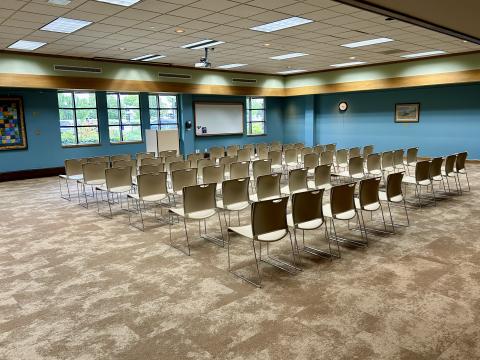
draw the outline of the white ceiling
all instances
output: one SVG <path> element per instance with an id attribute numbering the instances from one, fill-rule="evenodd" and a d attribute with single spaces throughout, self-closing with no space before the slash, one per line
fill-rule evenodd
<path id="1" fill-rule="evenodd" d="M 274 74 L 289 69 L 304 69 L 308 71 L 333 69 L 328 65 L 354 61 L 349 58 L 355 56 L 355 61 L 378 63 L 402 60 L 400 56 L 408 53 L 441 50 L 451 53 L 457 53 L 480 50 L 480 46 L 399 21 L 386 21 L 383 16 L 328 0 L 143 0 L 129 8 L 90 0 L 73 0 L 66 6 L 51 5 L 45 0 L 0 0 L 0 49 L 4 49 L 17 40 L 41 41 L 49 43 L 33 52 L 68 56 L 112 58 L 124 60 L 147 54 L 159 54 L 167 56 L 157 61 L 174 65 L 191 66 L 203 55 L 203 50 L 191 50 L 180 48 L 183 45 L 205 39 L 220 40 L 226 43 L 217 46 L 210 60 L 216 66 L 233 63 L 247 63 L 248 66 L 232 70 Z M 38 30 L 59 16 L 90 21 L 91 25 L 72 34 L 55 33 Z M 308 24 L 271 33 L 265 33 L 249 30 L 253 26 L 286 18 L 292 16 L 301 16 L 315 21 Z M 370 39 L 376 37 L 390 37 L 396 41 L 355 49 L 343 48 L 341 44 Z M 272 60 L 268 58 L 290 52 L 303 52 L 311 55 L 282 61 Z M 382 52 L 396 49 L 402 52 L 385 56 Z M 186 30 L 181 35 L 174 31 L 179 28 Z"/>

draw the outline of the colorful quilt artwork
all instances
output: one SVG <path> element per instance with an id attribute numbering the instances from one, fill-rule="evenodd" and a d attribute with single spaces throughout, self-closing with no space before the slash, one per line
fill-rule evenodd
<path id="1" fill-rule="evenodd" d="M 27 147 L 25 127 L 23 107 L 22 98 L 18 97 L 5 97 L 0 99 L 0 150 L 26 149 Z"/>

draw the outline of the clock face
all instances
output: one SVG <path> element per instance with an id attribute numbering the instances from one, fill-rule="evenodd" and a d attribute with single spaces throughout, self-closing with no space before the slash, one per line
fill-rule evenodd
<path id="1" fill-rule="evenodd" d="M 343 102 L 345 101 L 339 103 L 339 110 L 343 112 L 347 110 L 348 106 L 347 102 Z"/>

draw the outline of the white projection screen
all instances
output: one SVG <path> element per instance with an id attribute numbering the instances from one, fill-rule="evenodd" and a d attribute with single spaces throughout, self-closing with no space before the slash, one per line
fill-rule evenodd
<path id="1" fill-rule="evenodd" d="M 244 125 L 243 104 L 241 103 L 225 103 L 203 102 L 194 102 L 195 126 L 195 132 L 196 136 L 209 136 L 222 135 L 243 134 Z"/>

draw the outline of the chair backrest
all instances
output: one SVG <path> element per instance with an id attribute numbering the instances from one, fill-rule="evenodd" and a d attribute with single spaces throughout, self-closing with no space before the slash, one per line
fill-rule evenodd
<path id="1" fill-rule="evenodd" d="M 312 153 L 308 153 L 304 155 L 304 168 L 308 169 L 312 169 L 316 168 L 319 164 L 319 156 L 317 153 L 313 152 Z"/>
<path id="2" fill-rule="evenodd" d="M 64 161 L 65 167 L 65 172 L 67 176 L 69 176 L 82 175 L 83 173 L 82 165 L 85 163 L 85 159 L 68 159 Z"/>
<path id="3" fill-rule="evenodd" d="M 235 156 L 226 156 L 219 159 L 219 165 L 223 165 L 224 167 L 224 171 L 226 172 L 230 172 L 230 165 L 235 162 L 237 162 L 237 157 Z"/>
<path id="4" fill-rule="evenodd" d="M 280 186 L 281 174 L 275 173 L 273 174 L 263 175 L 258 177 L 257 180 L 256 187 L 258 200 L 262 200 L 271 197 L 281 197 Z"/>
<path id="5" fill-rule="evenodd" d="M 227 180 L 223 181 L 222 186 L 222 194 L 223 202 L 224 206 L 244 202 L 249 202 L 249 184 L 250 178 L 246 177 L 242 178 Z"/>
<path id="6" fill-rule="evenodd" d="M 319 155 L 323 152 L 325 151 L 325 146 L 323 145 L 317 144 L 319 145 L 314 146 L 313 148 L 313 152 L 317 153 Z"/>
<path id="7" fill-rule="evenodd" d="M 381 159 L 380 154 L 376 153 L 374 153 L 367 156 L 367 172 L 371 172 L 374 170 L 381 170 Z"/>
<path id="8" fill-rule="evenodd" d="M 97 157 L 93 157 L 87 158 L 87 162 L 90 163 L 110 163 L 110 157 L 108 156 L 95 156 Z"/>
<path id="9" fill-rule="evenodd" d="M 243 178 L 249 177 L 249 163 L 248 161 L 245 161 L 241 162 L 236 162 L 231 164 L 230 167 L 230 179 L 234 179 Z"/>
<path id="10" fill-rule="evenodd" d="M 183 161 L 179 161 L 171 162 L 169 165 L 169 171 L 172 172 L 178 170 L 185 169 L 189 169 L 190 167 L 190 161 L 186 160 L 181 160 Z"/>
<path id="11" fill-rule="evenodd" d="M 151 158 L 155 157 L 155 152 L 139 152 L 138 154 L 137 152 L 135 156 L 136 160 L 147 158 Z"/>
<path id="12" fill-rule="evenodd" d="M 298 163 L 298 156 L 297 149 L 293 148 L 290 148 L 285 150 L 285 163 Z"/>
<path id="13" fill-rule="evenodd" d="M 404 177 L 404 172 L 399 172 L 395 173 L 390 173 L 387 177 L 386 191 L 387 199 L 388 201 L 392 201 L 392 199 L 400 195 L 402 195 L 402 200 L 403 198 L 402 185 L 403 175 Z"/>
<path id="14" fill-rule="evenodd" d="M 131 155 L 129 154 L 120 154 L 118 155 L 112 155 L 110 158 L 111 162 L 113 163 L 113 162 L 122 160 L 129 161 L 131 160 Z"/>
<path id="15" fill-rule="evenodd" d="M 328 151 L 332 151 L 334 154 L 336 150 L 336 144 L 328 144 L 326 145 L 325 146 L 325 150 Z"/>
<path id="16" fill-rule="evenodd" d="M 292 195 L 292 213 L 293 221 L 295 225 L 301 223 L 318 219 L 322 219 L 322 224 L 324 220 L 322 207 L 323 203 L 323 199 L 324 189 L 319 189 L 317 190 L 313 190 L 301 192 L 296 193 Z"/>
<path id="17" fill-rule="evenodd" d="M 288 233 L 288 225 L 286 221 L 288 197 L 281 198 L 256 202 L 252 204 L 252 210 L 251 214 L 252 220 L 252 228 L 253 236 L 257 237 L 260 235 L 276 231 L 284 230 Z"/>
<path id="18" fill-rule="evenodd" d="M 436 157 L 432 159 L 430 163 L 430 176 L 431 180 L 432 178 L 440 176 L 441 178 L 442 172 L 443 157 Z"/>
<path id="19" fill-rule="evenodd" d="M 140 166 L 145 165 L 158 165 L 163 164 L 163 158 L 144 158 L 139 160 L 139 164 Z"/>
<path id="20" fill-rule="evenodd" d="M 331 165 L 333 162 L 333 156 L 334 152 L 330 150 L 325 150 L 327 151 L 322 152 L 320 156 L 320 164 L 323 165 Z"/>
<path id="21" fill-rule="evenodd" d="M 282 152 L 280 151 L 269 151 L 268 154 L 268 159 L 272 160 L 271 161 L 271 165 L 282 165 Z"/>
<path id="22" fill-rule="evenodd" d="M 242 148 L 244 149 L 239 149 L 237 152 L 237 157 L 238 161 L 242 162 L 243 161 L 250 161 L 251 157 L 250 156 L 251 152 L 250 149 L 246 148 Z"/>
<path id="23" fill-rule="evenodd" d="M 165 151 L 160 151 L 158 157 L 169 158 L 167 157 L 177 156 L 177 151 L 175 150 L 163 150 Z M 179 156 L 181 156 L 180 154 Z"/>
<path id="24" fill-rule="evenodd" d="M 295 144 L 285 144 L 284 143 L 283 148 L 284 153 L 286 150 L 293 149 L 295 148 Z"/>
<path id="25" fill-rule="evenodd" d="M 114 167 L 116 168 L 109 168 L 105 169 L 105 174 L 106 186 L 108 190 L 118 187 L 131 186 L 132 184 L 131 167 L 126 167 L 120 168 Z"/>
<path id="26" fill-rule="evenodd" d="M 112 167 L 122 168 L 123 167 L 130 167 L 131 169 L 131 174 L 132 178 L 136 177 L 137 175 L 137 168 L 136 164 L 138 162 L 135 160 L 118 160 L 112 162 Z"/>
<path id="27" fill-rule="evenodd" d="M 264 143 L 258 143 L 254 146 L 256 147 L 257 154 L 260 149 L 266 149 L 268 152 L 269 148 L 268 144 Z"/>
<path id="28" fill-rule="evenodd" d="M 448 155 L 445 160 L 445 173 L 448 175 L 453 173 L 454 172 L 455 164 L 457 157 L 457 155 L 455 154 L 450 154 L 452 155 Z"/>
<path id="29" fill-rule="evenodd" d="M 394 166 L 393 157 L 393 151 L 385 151 L 387 152 L 383 152 L 381 156 L 381 165 L 382 169 L 389 168 Z"/>
<path id="30" fill-rule="evenodd" d="M 182 156 L 178 156 L 174 155 L 176 156 L 169 156 L 165 158 L 164 157 L 165 169 L 166 171 L 170 172 L 170 164 L 174 162 L 184 161 Z"/>
<path id="31" fill-rule="evenodd" d="M 401 165 L 403 166 L 404 154 L 404 150 L 402 149 L 398 149 L 394 151 L 393 156 L 393 162 L 394 166 Z"/>
<path id="32" fill-rule="evenodd" d="M 305 156 L 305 155 L 310 154 L 314 152 L 312 147 L 304 147 L 300 150 L 301 152 L 301 156 L 303 160 Z"/>
<path id="33" fill-rule="evenodd" d="M 103 163 L 99 162 L 96 162 L 92 163 L 86 163 L 82 165 L 83 179 L 87 183 L 91 181 L 98 180 L 105 180 L 105 171 L 108 167 L 108 163 L 104 162 Z"/>
<path id="34" fill-rule="evenodd" d="M 156 173 L 162 172 L 166 169 L 164 169 L 164 165 L 162 162 L 161 164 L 155 165 L 141 165 L 139 169 L 139 173 L 141 174 Z"/>
<path id="35" fill-rule="evenodd" d="M 259 160 L 263 160 L 268 159 L 268 155 L 269 151 L 268 147 L 261 147 L 257 149 L 257 155 Z"/>
<path id="36" fill-rule="evenodd" d="M 364 175 L 364 161 L 362 157 L 358 156 L 357 157 L 353 157 L 349 159 L 349 172 L 350 176 L 359 175 Z"/>
<path id="37" fill-rule="evenodd" d="M 331 184 L 331 165 L 329 164 L 324 164 L 316 167 L 314 176 L 315 180 L 315 187 L 320 187 L 322 186 Z"/>
<path id="38" fill-rule="evenodd" d="M 200 211 L 216 209 L 216 201 L 215 197 L 216 189 L 216 184 L 212 183 L 210 184 L 196 185 L 192 186 L 188 186 L 183 188 L 184 211 L 186 215 L 196 212 Z"/>
<path id="39" fill-rule="evenodd" d="M 210 159 L 215 160 L 220 158 L 224 156 L 225 155 L 225 151 L 223 147 L 210 147 L 209 150 Z"/>
<path id="40" fill-rule="evenodd" d="M 468 154 L 467 152 L 460 152 L 462 153 L 458 153 L 457 156 L 455 166 L 456 171 L 459 172 L 465 170 L 465 162 L 467 158 Z"/>
<path id="41" fill-rule="evenodd" d="M 237 145 L 229 145 L 226 150 L 227 154 L 227 156 L 231 157 L 232 156 L 237 156 L 237 153 L 239 149 L 239 146 Z"/>
<path id="42" fill-rule="evenodd" d="M 303 191 L 304 191 L 309 188 L 308 187 L 307 183 L 308 169 L 304 168 L 300 168 L 302 169 L 294 169 L 289 172 L 288 182 L 289 188 L 290 193 L 292 194 L 296 192 Z"/>
<path id="43" fill-rule="evenodd" d="M 407 163 L 410 164 L 415 163 L 417 160 L 418 151 L 418 147 L 407 148 Z"/>
<path id="44" fill-rule="evenodd" d="M 156 195 L 163 195 L 167 194 L 167 172 L 157 172 L 155 173 L 148 173 L 142 174 L 137 177 L 138 190 L 139 198 L 142 199 L 147 196 Z"/>
<path id="45" fill-rule="evenodd" d="M 177 192 L 181 190 L 185 187 L 192 186 L 197 184 L 197 169 L 184 169 L 180 170 L 176 170 L 171 173 L 172 179 L 172 187 L 174 192 Z"/>
<path id="46" fill-rule="evenodd" d="M 270 151 L 282 151 L 282 145 L 279 143 L 272 143 L 270 146 Z"/>
<path id="47" fill-rule="evenodd" d="M 346 149 L 340 149 L 336 151 L 336 161 L 337 165 L 340 164 L 348 164 L 348 150 Z"/>
<path id="48" fill-rule="evenodd" d="M 190 161 L 190 167 L 195 168 L 197 168 L 197 162 L 200 160 L 204 158 L 204 153 L 193 153 L 188 155 L 187 156 L 187 160 Z"/>
<path id="49" fill-rule="evenodd" d="M 244 146 L 243 144 L 243 149 L 247 149 L 249 153 L 249 158 L 252 159 L 255 157 L 255 146 L 252 144 L 245 144 Z"/>
<path id="50" fill-rule="evenodd" d="M 294 146 L 296 149 L 300 150 L 304 148 L 306 146 L 302 143 L 295 143 Z"/>
<path id="51" fill-rule="evenodd" d="M 349 149 L 349 158 L 359 157 L 361 155 L 361 151 L 360 147 L 353 147 Z"/>
<path id="52" fill-rule="evenodd" d="M 363 153 L 362 151 L 363 157 L 363 158 L 368 160 L 368 156 L 373 153 L 374 149 L 374 145 L 367 145 L 363 147 Z"/>
<path id="53" fill-rule="evenodd" d="M 202 159 L 197 162 L 197 175 L 200 177 L 204 176 L 203 175 L 203 169 L 208 166 L 212 166 L 215 165 L 215 161 L 211 159 Z"/>
<path id="54" fill-rule="evenodd" d="M 332 213 L 333 217 L 341 213 L 353 210 L 355 210 L 354 196 L 355 188 L 356 183 L 348 183 L 332 187 L 330 195 L 330 201 Z"/>
<path id="55" fill-rule="evenodd" d="M 418 161 L 416 164 L 415 171 L 415 178 L 417 183 L 421 181 L 428 180 L 430 179 L 430 161 L 426 160 L 422 161 Z"/>
<path id="56" fill-rule="evenodd" d="M 202 180 L 204 184 L 209 183 L 222 183 L 224 179 L 224 165 L 215 165 L 211 166 L 203 167 L 203 171 Z"/>
<path id="57" fill-rule="evenodd" d="M 370 178 L 364 179 L 360 181 L 359 190 L 359 197 L 360 205 L 362 209 L 369 205 L 379 203 L 379 185 L 381 180 L 381 176 L 376 178 Z"/>
<path id="58" fill-rule="evenodd" d="M 271 160 L 269 159 L 267 160 L 259 160 L 255 161 L 252 163 L 253 177 L 255 181 L 260 176 L 271 174 Z"/>

